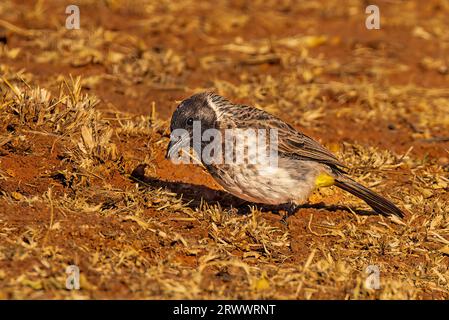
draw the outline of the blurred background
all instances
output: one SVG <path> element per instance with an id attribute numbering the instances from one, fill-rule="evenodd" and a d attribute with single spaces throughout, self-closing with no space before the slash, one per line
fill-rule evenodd
<path id="1" fill-rule="evenodd" d="M 286 113 L 291 121 L 336 141 L 356 139 L 404 152 L 410 141 L 440 137 L 448 125 L 447 85 L 448 81 L 448 2 L 442 0 L 418 1 L 385 0 L 374 3 L 367 1 L 145 1 L 79 1 L 80 15 L 80 30 L 67 30 L 64 26 L 69 15 L 64 13 L 69 1 L 4 1 L 0 6 L 1 61 L 4 69 L 15 70 L 25 69 L 40 84 L 50 87 L 66 74 L 81 75 L 83 87 L 119 109 L 137 113 L 147 113 L 154 100 L 162 117 L 169 117 L 178 101 L 199 90 L 215 90 L 234 100 L 253 104 L 279 114 Z M 365 24 L 369 16 L 365 11 L 370 4 L 378 5 L 380 13 L 380 29 L 367 30 Z M 427 152 L 436 147 L 418 143 Z"/>

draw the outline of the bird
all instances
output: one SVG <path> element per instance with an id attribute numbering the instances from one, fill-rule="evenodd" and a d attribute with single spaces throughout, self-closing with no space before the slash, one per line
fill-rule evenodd
<path id="1" fill-rule="evenodd" d="M 223 138 L 229 130 L 264 130 L 276 132 L 276 161 L 268 163 L 260 163 L 248 161 L 249 157 L 244 152 L 243 161 L 238 162 L 234 153 L 229 159 L 235 161 L 223 161 L 223 154 L 229 150 L 223 141 L 218 141 L 222 147 L 213 152 L 222 161 L 204 161 L 204 156 L 197 159 L 224 190 L 241 199 L 255 203 L 287 207 L 288 214 L 294 214 L 300 206 L 306 204 L 309 197 L 315 189 L 322 187 L 336 186 L 363 200 L 376 212 L 382 215 L 404 217 L 403 212 L 392 202 L 352 179 L 347 172 L 347 167 L 333 154 L 318 142 L 277 117 L 261 109 L 243 104 L 236 104 L 213 92 L 202 92 L 193 95 L 180 103 L 172 115 L 170 123 L 170 140 L 167 147 L 166 158 L 173 159 L 182 148 L 193 149 L 199 154 L 207 149 L 207 141 L 202 140 L 196 144 L 194 140 L 194 131 L 195 123 L 199 123 L 201 136 L 211 130 Z M 247 143 L 240 146 L 239 151 L 247 151 L 257 140 L 243 140 Z M 268 151 L 268 138 L 260 142 L 267 144 L 263 148 Z M 231 140 L 239 137 L 237 132 Z"/>

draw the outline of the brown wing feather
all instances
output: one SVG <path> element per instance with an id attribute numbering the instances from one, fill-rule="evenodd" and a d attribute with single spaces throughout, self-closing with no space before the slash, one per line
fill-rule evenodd
<path id="1" fill-rule="evenodd" d="M 346 166 L 339 161 L 332 153 L 312 138 L 304 134 L 299 132 L 287 124 L 287 128 L 281 128 L 279 131 L 279 152 L 295 157 L 312 160 L 327 164 L 332 166 L 345 168 Z"/>
<path id="2" fill-rule="evenodd" d="M 235 122 L 236 127 L 245 128 L 269 129 L 274 128 L 278 129 L 278 151 L 280 156 L 291 157 L 307 160 L 311 160 L 327 164 L 342 172 L 342 168 L 347 168 L 333 154 L 316 141 L 304 134 L 296 130 L 291 126 L 278 118 L 260 109 L 244 105 L 234 105 L 235 108 L 229 109 L 224 112 L 228 111 L 232 112 L 232 116 L 228 119 L 239 119 Z"/>

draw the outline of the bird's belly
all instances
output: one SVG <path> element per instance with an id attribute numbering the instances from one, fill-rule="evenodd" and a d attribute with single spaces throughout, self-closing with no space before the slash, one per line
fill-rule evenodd
<path id="1" fill-rule="evenodd" d="M 305 202 L 315 187 L 315 179 L 318 174 L 318 170 L 312 166 L 303 161 L 298 161 L 292 166 L 272 166 L 250 165 L 222 165 L 207 169 L 211 174 L 224 189 L 230 193 L 238 197 L 251 202 L 277 205 L 292 202 L 300 204 Z"/>

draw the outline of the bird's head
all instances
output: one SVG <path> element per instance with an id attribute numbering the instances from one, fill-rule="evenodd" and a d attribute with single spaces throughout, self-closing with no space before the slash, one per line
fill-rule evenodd
<path id="1" fill-rule="evenodd" d="M 202 135 L 203 132 L 208 129 L 215 128 L 217 119 L 216 108 L 213 101 L 214 94 L 205 92 L 203 93 L 196 94 L 182 101 L 173 114 L 171 120 L 170 128 L 171 132 L 169 144 L 167 148 L 166 158 L 169 158 L 177 153 L 182 148 L 192 146 L 194 135 L 194 127 L 198 128 L 198 134 Z"/>

